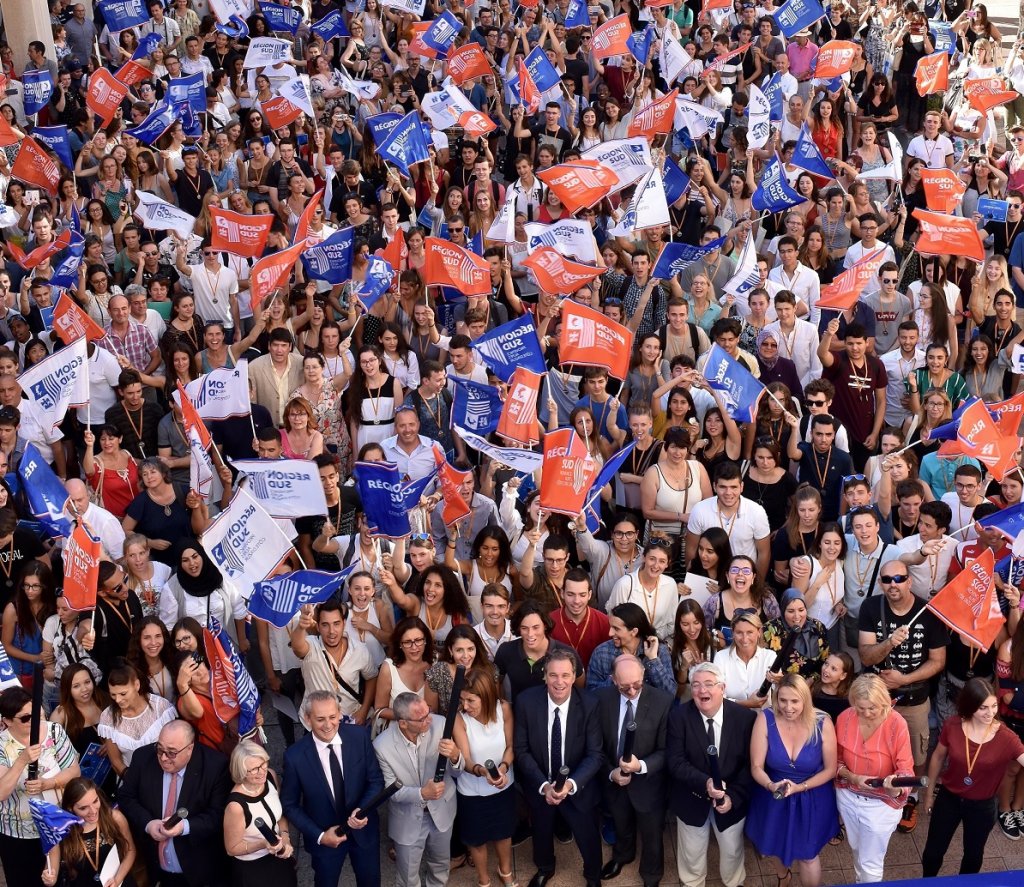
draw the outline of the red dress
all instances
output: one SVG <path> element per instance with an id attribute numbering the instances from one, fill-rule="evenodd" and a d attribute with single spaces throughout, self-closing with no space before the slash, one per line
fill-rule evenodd
<path id="1" fill-rule="evenodd" d="M 137 465 L 134 459 L 130 457 L 125 471 L 118 471 L 103 468 L 98 458 L 94 458 L 94 469 L 87 479 L 91 488 L 97 492 L 98 504 L 110 512 L 119 520 L 123 520 L 129 505 L 138 494 L 140 490 Z"/>

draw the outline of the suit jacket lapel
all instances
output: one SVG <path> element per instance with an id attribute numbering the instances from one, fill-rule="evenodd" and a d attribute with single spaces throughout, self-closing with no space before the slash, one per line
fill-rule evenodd
<path id="1" fill-rule="evenodd" d="M 306 751 L 307 759 L 311 768 L 318 774 L 329 799 L 333 798 L 333 789 L 328 780 L 323 768 L 323 765 L 319 757 L 317 747 L 310 735 L 310 741 Z M 344 772 L 348 772 L 348 764 L 345 753 L 345 746 L 343 742 L 342 751 L 343 768 Z"/>

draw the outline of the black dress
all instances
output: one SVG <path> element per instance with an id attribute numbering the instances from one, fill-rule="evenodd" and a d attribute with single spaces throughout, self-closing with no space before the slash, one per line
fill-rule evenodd
<path id="1" fill-rule="evenodd" d="M 96 859 L 96 837 L 98 829 L 91 832 L 82 835 L 85 846 L 85 858 L 78 863 L 75 870 L 75 876 L 71 877 L 71 870 L 65 869 L 66 878 L 63 883 L 68 887 L 97 887 L 99 880 L 98 875 L 111 851 L 116 847 L 103 836 L 100 843 L 98 862 L 98 869 L 93 864 Z M 122 887 L 135 887 L 136 882 L 130 872 L 127 877 L 121 882 Z"/>

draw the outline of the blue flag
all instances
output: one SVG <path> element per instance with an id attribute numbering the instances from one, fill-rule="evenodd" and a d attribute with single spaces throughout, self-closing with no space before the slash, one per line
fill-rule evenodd
<path id="1" fill-rule="evenodd" d="M 303 251 L 300 256 L 308 277 L 320 280 L 336 285 L 344 283 L 352 278 L 352 259 L 354 239 L 354 228 L 348 227 L 338 231 L 326 240 Z"/>
<path id="2" fill-rule="evenodd" d="M 783 166 L 777 156 L 773 156 L 766 164 L 760 181 L 752 197 L 752 206 L 759 212 L 767 211 L 780 212 L 803 202 L 804 198 L 795 191 L 788 183 Z"/>
<path id="3" fill-rule="evenodd" d="M 8 655 L 0 643 L 0 686 L 6 686 L 18 680 Z"/>
<path id="4" fill-rule="evenodd" d="M 564 25 L 567 30 L 580 27 L 589 28 L 591 23 L 589 18 L 588 5 L 584 0 L 569 0 L 569 4 L 567 8 L 564 21 Z"/>
<path id="5" fill-rule="evenodd" d="M 626 39 L 626 43 L 630 51 L 641 66 L 646 66 L 652 45 L 657 35 L 655 29 L 650 25 L 641 32 L 635 32 Z M 587 23 L 589 27 L 589 19 Z"/>
<path id="6" fill-rule="evenodd" d="M 819 0 L 788 0 L 773 12 L 780 30 L 787 39 L 792 39 L 796 33 L 809 27 L 825 16 L 825 11 Z"/>
<path id="7" fill-rule="evenodd" d="M 333 10 L 311 26 L 311 30 L 320 36 L 325 42 L 338 37 L 349 37 L 350 35 L 340 11 L 336 9 Z"/>
<path id="8" fill-rule="evenodd" d="M 406 505 L 407 497 L 397 464 L 389 462 L 358 462 L 355 467 L 354 476 L 367 523 L 373 535 L 391 538 L 400 538 L 410 534 L 409 511 Z"/>
<path id="9" fill-rule="evenodd" d="M 68 130 L 64 124 L 44 127 L 35 127 L 32 131 L 32 135 L 56 154 L 63 164 L 70 169 L 74 169 L 74 161 L 71 151 Z"/>
<path id="10" fill-rule="evenodd" d="M 197 113 L 207 112 L 207 105 L 204 74 L 200 71 L 195 74 L 170 80 L 168 84 L 166 94 L 167 100 L 173 104 L 184 103 Z"/>
<path id="11" fill-rule="evenodd" d="M 708 353 L 708 357 L 702 373 L 711 386 L 721 392 L 731 417 L 737 422 L 749 423 L 755 420 L 759 400 L 765 388 L 743 365 L 732 358 L 721 346 L 715 344 Z"/>
<path id="12" fill-rule="evenodd" d="M 666 201 L 669 206 L 675 203 L 690 186 L 690 179 L 674 159 L 666 155 L 664 164 L 663 179 Z"/>
<path id="13" fill-rule="evenodd" d="M 476 233 L 467 243 L 467 250 L 483 258 L 485 246 L 483 232 L 482 230 Z"/>
<path id="14" fill-rule="evenodd" d="M 202 136 L 202 123 L 196 111 L 187 103 L 182 102 L 174 105 L 182 124 L 183 133 L 188 137 L 193 138 L 198 138 Z"/>
<path id="15" fill-rule="evenodd" d="M 381 296 L 391 288 L 395 274 L 391 265 L 381 257 L 375 256 L 370 256 L 365 279 L 361 287 L 354 291 L 366 310 L 369 311 Z"/>
<path id="16" fill-rule="evenodd" d="M 285 31 L 295 35 L 302 21 L 302 13 L 298 9 L 274 3 L 261 3 L 260 8 L 272 31 Z"/>
<path id="17" fill-rule="evenodd" d="M 934 51 L 939 52 L 946 51 L 951 57 L 956 52 L 956 38 L 952 28 L 952 23 L 938 20 L 930 20 L 929 25 L 930 31 L 933 38 Z"/>
<path id="18" fill-rule="evenodd" d="M 835 177 L 833 172 L 825 160 L 805 124 L 801 129 L 791 161 L 793 165 L 814 175 L 830 179 Z"/>
<path id="19" fill-rule="evenodd" d="M 44 109 L 49 101 L 53 91 L 53 81 L 47 69 L 31 71 L 27 70 L 22 72 L 22 80 L 24 96 L 24 108 L 26 115 L 33 115 Z"/>
<path id="20" fill-rule="evenodd" d="M 52 803 L 36 798 L 29 798 L 29 804 L 31 817 L 37 828 L 42 846 L 44 855 L 62 842 L 73 826 L 85 824 L 83 820 L 77 816 Z"/>
<path id="21" fill-rule="evenodd" d="M 69 536 L 72 528 L 64 510 L 69 497 L 64 485 L 45 461 L 33 444 L 27 443 L 17 469 L 18 479 L 26 497 L 29 510 L 33 518 L 47 526 L 57 535 Z"/>
<path id="22" fill-rule="evenodd" d="M 1020 503 L 980 519 L 978 522 L 982 527 L 999 529 L 1011 539 L 1015 539 L 1018 534 L 1024 529 L 1024 503 Z"/>
<path id="23" fill-rule="evenodd" d="M 595 507 L 595 503 L 604 487 L 610 482 L 632 452 L 636 445 L 636 441 L 632 441 L 604 463 L 601 470 L 593 482 L 585 500 L 584 512 L 588 529 L 592 533 L 596 533 L 600 525 L 598 507 Z"/>
<path id="24" fill-rule="evenodd" d="M 82 233 L 81 228 L 81 223 L 80 214 L 76 205 L 72 204 L 70 224 L 71 229 L 80 234 Z"/>
<path id="25" fill-rule="evenodd" d="M 236 14 L 231 14 L 227 23 L 217 23 L 215 27 L 217 31 L 226 34 L 231 38 L 242 39 L 249 37 L 249 30 L 248 25 L 244 18 Z"/>
<path id="26" fill-rule="evenodd" d="M 420 37 L 423 43 L 435 52 L 440 57 L 446 56 L 452 46 L 462 27 L 462 22 L 458 19 L 448 10 L 444 10 L 440 16 L 433 20 Z"/>
<path id="27" fill-rule="evenodd" d="M 310 604 L 316 605 L 328 600 L 342 587 L 347 576 L 353 572 L 358 565 L 357 561 L 341 572 L 331 573 L 315 570 L 299 570 L 254 584 L 252 597 L 249 602 L 249 610 L 252 615 L 279 628 L 284 628 L 303 605 Z"/>
<path id="28" fill-rule="evenodd" d="M 139 60 L 147 58 L 160 43 L 162 38 L 160 34 L 155 32 L 151 32 L 143 36 L 139 41 L 137 48 L 131 57 L 132 60 Z"/>
<path id="29" fill-rule="evenodd" d="M 178 111 L 166 98 L 156 104 L 148 116 L 136 127 L 127 128 L 125 132 L 147 145 L 153 145 L 170 127 L 178 118 Z"/>
<path id="30" fill-rule="evenodd" d="M 80 233 L 74 232 L 69 246 L 65 252 L 65 257 L 54 270 L 49 282 L 55 287 L 69 288 L 75 285 L 78 279 L 78 271 L 84 251 L 85 242 L 84 238 Z"/>
<path id="31" fill-rule="evenodd" d="M 784 107 L 785 101 L 782 89 L 782 80 L 780 74 L 777 72 L 772 74 L 768 81 L 762 88 L 762 93 L 768 101 L 770 106 L 769 117 L 771 121 L 781 121 L 784 116 Z"/>
<path id="32" fill-rule="evenodd" d="M 525 59 L 524 63 L 539 92 L 543 94 L 549 90 L 558 87 L 560 82 L 560 75 L 541 47 L 537 46 Z"/>
<path id="33" fill-rule="evenodd" d="M 452 425 L 462 428 L 485 437 L 497 429 L 503 404 L 499 391 L 496 387 L 462 379 L 452 374 L 449 379 L 455 383 L 453 402 L 451 410 Z"/>
<path id="34" fill-rule="evenodd" d="M 721 237 L 706 245 L 698 246 L 673 242 L 666 243 L 662 250 L 654 269 L 651 273 L 653 277 L 664 280 L 669 280 L 690 265 L 723 246 L 726 238 Z"/>
<path id="35" fill-rule="evenodd" d="M 403 119 L 402 115 L 395 112 L 387 112 L 368 118 L 366 122 L 369 127 L 375 145 L 379 150 L 383 143 L 394 129 Z"/>
<path id="36" fill-rule="evenodd" d="M 379 148 L 379 153 L 384 160 L 389 160 L 406 175 L 410 175 L 410 166 L 415 163 L 427 161 L 429 157 L 428 150 L 430 139 L 420 120 L 418 111 L 414 110 L 405 115 L 394 127 Z"/>
<path id="37" fill-rule="evenodd" d="M 239 710 L 238 732 L 241 737 L 245 737 L 257 728 L 257 713 L 259 708 L 260 694 L 252 678 L 242 662 L 241 658 L 228 633 L 216 618 L 210 615 L 207 627 L 220 644 L 230 661 L 233 674 Z"/>
<path id="38" fill-rule="evenodd" d="M 473 342 L 473 346 L 486 364 L 503 382 L 509 382 L 518 366 L 542 375 L 547 369 L 534 321 L 532 315 L 527 314 L 522 317 L 516 318 L 488 332 Z"/>
<path id="39" fill-rule="evenodd" d="M 146 0 L 98 0 L 98 7 L 106 24 L 111 32 L 117 32 L 136 27 L 148 21 L 150 17 Z"/>

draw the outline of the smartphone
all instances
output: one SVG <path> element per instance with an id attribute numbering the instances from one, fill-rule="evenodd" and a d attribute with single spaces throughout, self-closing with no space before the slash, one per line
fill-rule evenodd
<path id="1" fill-rule="evenodd" d="M 41 193 L 39 190 L 26 190 L 24 193 L 24 205 L 29 206 L 35 206 L 40 203 Z"/>

